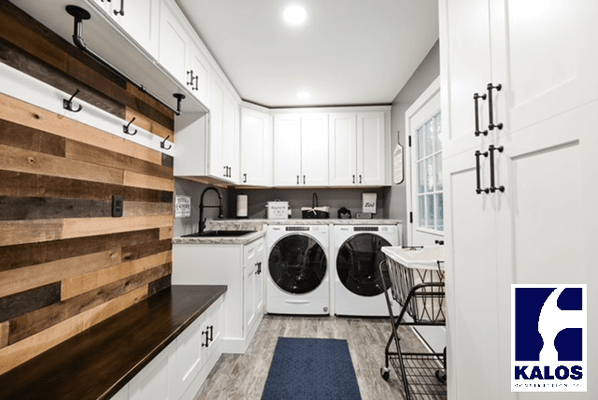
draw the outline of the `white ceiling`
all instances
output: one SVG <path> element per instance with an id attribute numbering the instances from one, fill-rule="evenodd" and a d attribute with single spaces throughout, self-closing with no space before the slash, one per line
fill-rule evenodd
<path id="1" fill-rule="evenodd" d="M 243 99 L 270 107 L 366 104 L 390 104 L 438 39 L 438 11 L 437 0 L 176 0 L 208 48 Z M 284 23 L 282 16 L 284 8 L 291 4 L 302 4 L 308 11 L 307 23 L 299 28 L 291 28 Z M 312 96 L 307 100 L 298 100 L 297 93 L 301 91 L 308 91 Z"/>

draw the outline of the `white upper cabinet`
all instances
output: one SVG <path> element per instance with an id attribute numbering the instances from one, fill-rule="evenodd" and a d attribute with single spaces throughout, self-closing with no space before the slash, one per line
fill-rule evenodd
<path id="1" fill-rule="evenodd" d="M 209 135 L 208 139 L 209 161 L 209 174 L 219 179 L 230 181 L 237 181 L 238 173 L 238 154 L 237 141 L 238 133 L 237 122 L 238 107 L 219 80 L 213 79 L 211 86 L 211 107 L 209 115 Z"/>
<path id="2" fill-rule="evenodd" d="M 187 87 L 190 87 L 188 70 L 187 66 L 191 49 L 192 41 L 190 37 L 175 15 L 175 7 L 177 6 L 169 1 L 162 0 L 160 10 L 160 29 L 159 52 L 159 63 L 180 82 Z"/>
<path id="3" fill-rule="evenodd" d="M 187 75 L 188 81 L 186 82 L 188 87 L 191 91 L 202 103 L 208 107 L 210 106 L 209 101 L 209 89 L 210 71 L 208 62 L 201 51 L 195 46 L 191 46 L 190 59 L 188 65 Z"/>
<path id="4" fill-rule="evenodd" d="M 330 115 L 330 186 L 337 186 L 358 185 L 369 186 L 386 185 L 386 156 L 385 145 L 388 137 L 386 127 L 385 112 L 341 113 Z"/>
<path id="5" fill-rule="evenodd" d="M 317 114 L 286 114 L 276 115 L 274 121 L 274 167 L 273 176 L 274 186 L 328 186 L 328 114 L 324 113 Z"/>
<path id="6" fill-rule="evenodd" d="M 270 115 L 244 107 L 241 110 L 241 127 L 240 150 L 241 166 L 239 183 L 246 185 L 267 186 L 271 184 L 271 134 Z"/>

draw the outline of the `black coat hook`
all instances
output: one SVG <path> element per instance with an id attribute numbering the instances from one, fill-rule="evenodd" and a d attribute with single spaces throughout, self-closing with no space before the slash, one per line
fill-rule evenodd
<path id="1" fill-rule="evenodd" d="M 172 148 L 172 145 L 171 145 L 168 147 L 165 146 L 166 141 L 169 137 L 169 135 L 160 143 L 160 147 L 166 150 L 168 150 Z"/>
<path id="2" fill-rule="evenodd" d="M 80 91 L 78 88 L 73 95 L 68 100 L 64 99 L 63 100 L 63 108 L 70 111 L 74 112 L 78 112 L 82 110 L 82 106 L 80 104 L 79 107 L 77 109 L 73 109 L 72 106 L 72 101 L 76 95 L 80 93 Z"/>
<path id="3" fill-rule="evenodd" d="M 131 121 L 126 125 L 123 125 L 123 132 L 126 134 L 131 135 L 131 136 L 136 134 L 137 132 L 137 130 L 131 131 L 130 128 L 131 125 L 136 118 L 134 116 Z"/>

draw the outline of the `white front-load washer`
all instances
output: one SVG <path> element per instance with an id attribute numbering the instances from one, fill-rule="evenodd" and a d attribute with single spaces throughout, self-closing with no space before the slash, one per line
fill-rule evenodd
<path id="1" fill-rule="evenodd" d="M 382 283 L 383 278 L 387 288 L 390 288 L 390 280 L 387 267 L 380 275 L 379 264 L 386 258 L 380 248 L 384 246 L 397 246 L 401 243 L 399 227 L 395 225 L 335 225 L 332 232 L 334 272 L 333 297 L 333 313 L 337 315 L 358 316 L 389 316 L 388 309 Z M 400 308 L 390 296 L 393 312 L 398 312 Z"/>
<path id="2" fill-rule="evenodd" d="M 329 225 L 269 225 L 267 229 L 268 256 L 267 297 L 266 309 L 268 313 L 281 314 L 316 315 L 321 314 L 326 315 L 330 313 L 330 289 L 329 242 Z"/>

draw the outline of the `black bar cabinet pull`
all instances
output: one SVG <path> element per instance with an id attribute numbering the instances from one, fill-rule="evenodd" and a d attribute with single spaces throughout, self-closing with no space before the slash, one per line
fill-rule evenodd
<path id="1" fill-rule="evenodd" d="M 205 343 L 202 343 L 201 347 L 208 347 L 209 343 L 209 339 L 208 332 L 206 329 L 206 331 L 202 331 L 202 335 L 206 334 L 205 335 Z"/>
<path id="2" fill-rule="evenodd" d="M 476 150 L 475 154 L 476 160 L 476 192 L 477 194 L 481 194 L 482 192 L 487 193 L 489 193 L 489 189 L 481 189 L 480 165 L 480 155 L 482 155 L 486 158 L 488 156 L 488 152 L 481 153 L 481 152 Z"/>
<path id="3" fill-rule="evenodd" d="M 243 182 L 246 183 L 247 181 L 247 173 L 244 173 L 243 176 Z"/>
<path id="4" fill-rule="evenodd" d="M 359 178 L 359 182 L 361 185 L 362 181 L 362 176 L 360 173 Z"/>
<path id="5" fill-rule="evenodd" d="M 229 179 L 231 176 L 232 178 L 232 167 L 229 166 L 228 169 L 229 169 L 228 174 Z"/>
<path id="6" fill-rule="evenodd" d="M 476 137 L 480 135 L 481 134 L 486 135 L 488 134 L 488 130 L 482 131 L 479 130 L 479 110 L 478 99 L 486 100 L 487 96 L 486 94 L 480 95 L 476 92 L 473 97 L 474 98 L 475 120 L 475 131 L 474 133 Z"/>
<path id="7" fill-rule="evenodd" d="M 189 86 L 193 84 L 193 78 L 194 80 L 193 74 L 193 70 L 189 70 L 188 72 L 187 70 L 187 77 L 189 81 L 187 82 L 186 83 L 187 86 Z"/>
<path id="8" fill-rule="evenodd" d="M 212 341 L 213 341 L 213 326 L 209 326 L 210 333 L 209 340 Z"/>
<path id="9" fill-rule="evenodd" d="M 494 130 L 494 128 L 498 128 L 500 131 L 503 127 L 503 123 L 495 124 L 494 125 L 493 110 L 492 90 L 496 88 L 496 91 L 500 91 L 502 89 L 502 85 L 500 84 L 493 86 L 490 82 L 487 86 L 488 93 L 489 109 L 489 122 L 488 129 L 490 130 Z"/>
<path id="10" fill-rule="evenodd" d="M 198 80 L 199 76 L 195 76 L 195 86 L 191 88 L 194 89 L 196 91 L 198 91 Z"/>
<path id="11" fill-rule="evenodd" d="M 119 15 L 123 16 L 125 15 L 124 6 L 124 0 L 121 0 L 121 4 L 120 8 L 122 8 L 118 11 L 114 10 L 113 11 L 115 15 Z"/>
<path id="12" fill-rule="evenodd" d="M 303 175 L 303 184 L 307 183 L 306 182 L 306 177 L 307 176 Z"/>
<path id="13" fill-rule="evenodd" d="M 497 189 L 501 192 L 505 192 L 505 188 L 502 185 L 498 187 L 495 186 L 495 178 L 494 155 L 494 151 L 497 150 L 501 153 L 504 149 L 504 147 L 502 146 L 495 147 L 494 145 L 490 145 L 488 151 L 489 149 L 490 161 L 490 192 L 494 193 Z"/>
<path id="14" fill-rule="evenodd" d="M 255 265 L 257 265 L 257 270 L 256 274 L 261 274 L 262 270 L 262 262 L 259 262 Z"/>
<path id="15" fill-rule="evenodd" d="M 297 184 L 300 184 L 300 178 L 298 174 L 297 177 Z"/>
<path id="16" fill-rule="evenodd" d="M 355 177 L 356 179 L 355 175 L 352 176 L 353 181 L 352 181 L 354 185 L 356 182 Z"/>

